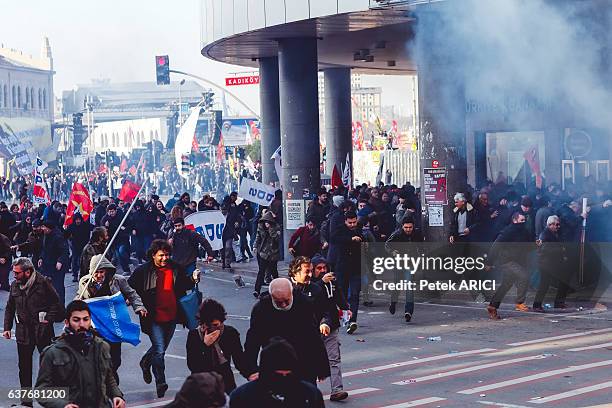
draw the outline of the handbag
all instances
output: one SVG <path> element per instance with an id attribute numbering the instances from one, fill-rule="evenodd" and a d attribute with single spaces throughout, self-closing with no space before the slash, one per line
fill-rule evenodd
<path id="1" fill-rule="evenodd" d="M 197 283 L 189 294 L 185 295 L 179 299 L 179 303 L 185 315 L 186 321 L 186 327 L 190 330 L 196 329 L 199 324 L 198 320 L 196 317 L 198 313 L 199 307 L 202 301 L 202 292 L 200 292 Z"/>

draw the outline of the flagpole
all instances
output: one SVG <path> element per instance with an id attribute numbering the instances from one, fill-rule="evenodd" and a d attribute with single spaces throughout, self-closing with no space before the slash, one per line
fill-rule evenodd
<path id="1" fill-rule="evenodd" d="M 94 271 L 97 270 L 100 264 L 105 257 L 112 245 L 117 236 L 130 213 L 133 208 L 138 197 L 147 183 L 148 182 L 148 178 L 143 181 L 143 182 L 137 194 L 134 198 L 129 208 L 126 212 L 122 220 L 110 241 L 108 243 L 101 257 L 96 265 Z M 78 299 L 81 300 L 85 291 L 93 278 L 93 275 L 89 274 L 89 279 L 83 289 L 78 295 Z"/>

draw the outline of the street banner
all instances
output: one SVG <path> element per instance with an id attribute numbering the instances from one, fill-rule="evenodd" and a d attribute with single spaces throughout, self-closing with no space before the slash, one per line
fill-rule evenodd
<path id="1" fill-rule="evenodd" d="M 189 214 L 185 219 L 185 228 L 193 230 L 202 235 L 209 241 L 213 250 L 221 250 L 223 247 L 222 235 L 225 224 L 225 217 L 220 210 L 214 210 L 212 211 L 202 211 Z"/>
<path id="2" fill-rule="evenodd" d="M 136 346 L 140 343 L 140 328 L 138 324 L 132 323 L 125 300 L 121 292 L 118 292 L 111 296 L 104 296 L 84 300 L 88 305 L 90 310 L 92 322 L 96 330 L 102 338 L 112 343 L 129 343 Z"/>
<path id="3" fill-rule="evenodd" d="M 346 160 L 342 176 L 342 183 L 346 188 L 350 188 L 351 182 L 351 171 L 350 158 L 350 154 L 351 153 L 347 152 Z"/>
<path id="4" fill-rule="evenodd" d="M 88 190 L 80 183 L 74 183 L 67 207 L 64 228 L 71 224 L 75 213 L 78 212 L 82 215 L 84 223 L 88 221 L 90 214 L 93 209 L 93 204 L 90 198 Z"/>
<path id="5" fill-rule="evenodd" d="M 186 178 L 188 177 L 189 171 L 185 172 L 183 168 L 183 156 L 190 156 L 193 146 L 193 140 L 195 132 L 201 109 L 201 106 L 196 106 L 192 111 L 190 115 L 180 129 L 175 142 L 175 158 L 177 170 L 181 177 Z"/>
<path id="6" fill-rule="evenodd" d="M 264 206 L 270 206 L 270 205 L 274 198 L 276 189 L 273 187 L 257 181 L 243 177 L 239 188 L 238 195 L 243 199 Z"/>
<path id="7" fill-rule="evenodd" d="M 36 165 L 34 171 L 33 199 L 34 204 L 50 204 L 51 201 L 45 184 L 42 177 L 43 171 L 49 165 L 38 157 L 36 159 Z"/>
<path id="8" fill-rule="evenodd" d="M 141 186 L 129 180 L 126 180 L 121 188 L 118 198 L 123 201 L 127 203 L 131 203 L 137 196 Z"/>
<path id="9" fill-rule="evenodd" d="M 249 75 L 247 76 L 243 76 L 229 77 L 225 78 L 226 86 L 230 86 L 251 85 L 258 85 L 260 81 L 260 75 Z"/>
<path id="10" fill-rule="evenodd" d="M 276 173 L 279 180 L 279 182 L 282 178 L 282 165 L 281 150 L 281 146 L 279 146 L 276 150 L 271 157 L 271 160 L 274 160 L 274 164 Z"/>

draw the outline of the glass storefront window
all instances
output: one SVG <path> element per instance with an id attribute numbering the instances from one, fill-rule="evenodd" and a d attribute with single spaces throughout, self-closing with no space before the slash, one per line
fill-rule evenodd
<path id="1" fill-rule="evenodd" d="M 521 132 L 496 132 L 486 133 L 487 171 L 487 178 L 495 182 L 500 181 L 510 184 L 518 182 L 526 186 L 534 183 L 535 175 L 533 170 L 534 164 L 538 165 L 543 177 L 545 173 L 545 133 L 542 131 L 523 131 Z M 528 160 L 531 156 L 532 160 Z"/>

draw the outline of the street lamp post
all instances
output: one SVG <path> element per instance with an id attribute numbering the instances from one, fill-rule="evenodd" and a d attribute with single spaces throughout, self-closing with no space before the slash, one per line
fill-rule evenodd
<path id="1" fill-rule="evenodd" d="M 184 86 L 185 80 L 186 79 L 182 79 L 179 83 L 178 89 L 179 107 L 179 124 L 181 127 L 183 122 L 182 119 L 182 107 L 181 88 L 183 84 Z"/>

